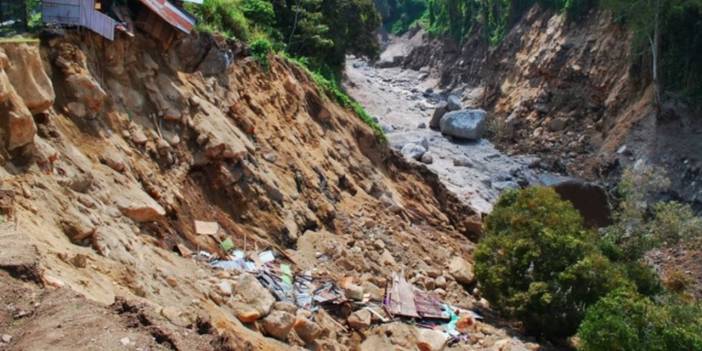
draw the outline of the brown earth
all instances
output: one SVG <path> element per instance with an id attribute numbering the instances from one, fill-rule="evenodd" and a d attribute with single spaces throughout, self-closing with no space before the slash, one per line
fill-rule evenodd
<path id="1" fill-rule="evenodd" d="M 469 105 L 482 107 L 491 112 L 493 135 L 491 139 L 500 149 L 512 154 L 534 154 L 541 157 L 541 166 L 548 170 L 614 184 L 624 169 L 641 160 L 666 169 L 673 185 L 666 196 L 690 203 L 702 210 L 702 183 L 699 178 L 702 122 L 700 112 L 686 105 L 680 97 L 668 96 L 662 115 L 656 118 L 653 107 L 653 94 L 647 76 L 649 62 L 634 58 L 631 53 L 629 32 L 614 21 L 607 11 L 593 11 L 578 22 L 566 20 L 564 15 L 541 9 L 536 5 L 517 22 L 499 45 L 489 48 L 480 34 L 473 35 L 460 46 L 450 40 L 433 39 L 423 33 L 425 45 L 414 48 L 403 62 L 404 67 L 419 70 L 430 71 L 444 91 L 459 94 Z"/>
<path id="2" fill-rule="evenodd" d="M 473 241 L 480 231 L 480 219 L 441 184 L 435 175 L 419 165 L 409 164 L 379 140 L 360 119 L 319 92 L 304 71 L 283 59 L 271 57 L 270 70 L 263 70 L 239 44 L 207 36 L 186 36 L 165 52 L 156 42 L 140 35 L 108 42 L 93 34 L 68 32 L 63 36 L 44 37 L 40 46 L 1 47 L 7 57 L 0 72 L 0 189 L 0 227 L 0 329 L 2 350 L 101 350 L 124 349 L 219 350 L 356 349 L 414 349 L 425 335 L 412 326 L 398 322 L 356 333 L 327 319 L 323 310 L 314 314 L 315 339 L 303 341 L 304 330 L 296 328 L 286 343 L 261 334 L 261 321 L 243 324 L 238 300 L 243 274 L 215 270 L 182 252 L 204 250 L 219 255 L 218 242 L 230 237 L 236 247 L 252 251 L 271 247 L 295 263 L 295 269 L 313 269 L 314 273 L 340 281 L 352 279 L 370 293 L 379 294 L 391 272 L 402 272 L 416 285 L 434 291 L 455 306 L 479 309 L 490 315 L 488 305 L 449 272 L 449 260 L 459 257 L 472 262 Z M 525 346 L 503 322 L 490 317 L 486 323 L 479 322 L 470 342 L 457 344 L 453 349 L 520 350 Z M 194 220 L 217 221 L 223 230 L 212 236 L 196 234 Z M 8 63 L 30 75 L 49 79 L 20 79 L 7 71 Z M 29 97 L 41 97 L 46 101 L 28 106 Z M 296 322 L 304 324 L 309 316 L 299 311 Z M 235 57 L 230 66 L 224 58 Z"/>

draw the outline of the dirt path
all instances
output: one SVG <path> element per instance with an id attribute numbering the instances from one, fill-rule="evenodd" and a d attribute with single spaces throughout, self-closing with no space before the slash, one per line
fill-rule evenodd
<path id="1" fill-rule="evenodd" d="M 428 128 L 428 124 L 436 104 L 445 98 L 445 94 L 436 88 L 436 80 L 427 73 L 421 71 L 405 70 L 398 67 L 380 68 L 369 65 L 366 61 L 350 56 L 347 60 L 345 87 L 352 97 L 361 103 L 371 115 L 375 116 L 385 131 L 389 141 L 394 149 L 399 150 L 408 143 L 414 143 L 426 146 L 434 162 L 426 166 L 436 172 L 449 189 L 456 193 L 460 199 L 482 213 L 488 213 L 499 194 L 504 189 L 517 187 L 521 184 L 536 182 L 537 174 L 527 166 L 533 162 L 533 158 L 523 156 L 511 157 L 499 152 L 492 143 L 484 139 L 477 142 L 459 142 L 449 140 L 439 132 Z M 469 101 L 466 106 L 472 105 Z"/>

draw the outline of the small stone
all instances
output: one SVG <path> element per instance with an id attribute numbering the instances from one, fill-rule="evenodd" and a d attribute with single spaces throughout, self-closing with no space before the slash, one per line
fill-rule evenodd
<path id="1" fill-rule="evenodd" d="M 432 164 L 433 162 L 433 156 L 428 152 L 424 154 L 423 154 L 420 159 L 421 162 L 427 164 Z"/>
<path id="2" fill-rule="evenodd" d="M 233 292 L 231 284 L 229 281 L 224 281 L 224 280 L 217 283 L 217 292 L 221 295 L 227 297 L 227 296 L 231 296 Z"/>
<path id="3" fill-rule="evenodd" d="M 364 292 L 362 287 L 358 285 L 352 283 L 348 283 L 344 289 L 345 295 L 349 298 L 353 300 L 359 301 L 363 300 L 363 298 Z"/>
<path id="4" fill-rule="evenodd" d="M 169 286 L 173 288 L 174 288 L 178 285 L 178 281 L 177 281 L 176 277 L 172 276 L 168 276 L 167 278 L 166 276 L 166 281 Z"/>
<path id="5" fill-rule="evenodd" d="M 462 156 L 453 160 L 453 165 L 457 167 L 471 167 L 473 166 L 472 162 L 466 157 Z"/>
<path id="6" fill-rule="evenodd" d="M 2 342 L 5 343 L 10 343 L 12 339 L 12 336 L 7 334 L 3 334 L 1 337 Z"/>
<path id="7" fill-rule="evenodd" d="M 413 143 L 409 143 L 405 145 L 404 145 L 402 149 L 401 148 L 401 153 L 407 158 L 418 160 L 420 159 L 423 154 L 427 151 L 423 146 Z"/>
<path id="8" fill-rule="evenodd" d="M 450 111 L 456 111 L 462 109 L 462 105 L 461 101 L 459 97 L 455 95 L 450 95 L 447 99 L 447 110 Z"/>
<path id="9" fill-rule="evenodd" d="M 434 281 L 434 285 L 438 288 L 445 288 L 447 283 L 446 278 L 443 276 L 438 276 Z"/>
<path id="10" fill-rule="evenodd" d="M 428 128 L 427 127 L 427 126 L 425 122 L 421 122 L 423 123 L 419 123 L 417 127 L 417 128 L 422 129 Z"/>
<path id="11" fill-rule="evenodd" d="M 347 321 L 350 327 L 356 330 L 364 330 L 370 327 L 372 317 L 370 312 L 366 309 L 362 309 L 355 312 L 350 315 L 347 319 Z"/>
<path id="12" fill-rule="evenodd" d="M 124 346 L 128 346 L 131 342 L 129 338 L 128 337 L 124 337 L 120 339 L 120 343 Z"/>

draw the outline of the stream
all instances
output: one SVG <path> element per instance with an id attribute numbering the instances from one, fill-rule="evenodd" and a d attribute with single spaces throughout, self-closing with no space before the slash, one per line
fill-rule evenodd
<path id="1" fill-rule="evenodd" d="M 509 156 L 501 152 L 488 140 L 470 141 L 451 140 L 437 131 L 430 129 L 428 125 L 436 105 L 445 99 L 448 94 L 437 87 L 438 80 L 430 76 L 429 72 L 407 70 L 397 67 L 381 68 L 371 65 L 365 60 L 353 57 L 347 57 L 344 86 L 351 96 L 364 106 L 369 113 L 376 118 L 383 129 L 392 148 L 399 151 L 409 142 L 424 146 L 433 160 L 425 165 L 438 175 L 441 181 L 465 203 L 482 213 L 489 213 L 502 190 L 541 182 L 543 175 L 528 167 L 538 159 L 527 156 Z M 480 107 L 470 103 L 470 92 L 463 105 L 468 108 Z M 421 162 L 412 158 L 410 162 Z"/>

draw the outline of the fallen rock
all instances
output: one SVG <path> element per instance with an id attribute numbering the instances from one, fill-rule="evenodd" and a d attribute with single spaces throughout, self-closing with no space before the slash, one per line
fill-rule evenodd
<path id="1" fill-rule="evenodd" d="M 429 124 L 429 127 L 436 130 L 440 128 L 440 123 L 441 119 L 448 111 L 448 106 L 446 102 L 440 102 L 436 107 Z"/>
<path id="2" fill-rule="evenodd" d="M 132 202 L 125 200 L 120 201 L 117 206 L 122 213 L 123 214 L 138 223 L 156 221 L 164 217 L 166 213 L 162 206 L 158 204 L 154 199 L 148 198 L 152 201 L 140 202 Z"/>
<path id="3" fill-rule="evenodd" d="M 12 64 L 4 67 L 8 77 L 14 88 L 17 93 L 22 99 L 27 108 L 34 114 L 45 111 L 53 105 L 55 98 L 55 94 L 51 80 L 45 72 L 38 45 L 18 44 L 13 45 L 7 45 L 2 48 Z"/>
<path id="4" fill-rule="evenodd" d="M 423 328 L 417 328 L 417 346 L 420 351 L 438 351 L 442 350 L 446 347 L 448 340 L 448 336 L 442 332 L 436 330 Z"/>
<path id="5" fill-rule="evenodd" d="M 277 301 L 272 306 L 273 310 L 279 311 L 283 311 L 294 315 L 297 311 L 297 306 L 293 303 L 285 301 Z"/>
<path id="6" fill-rule="evenodd" d="M 363 298 L 364 292 L 362 287 L 353 283 L 349 283 L 345 285 L 344 290 L 346 297 L 353 300 L 359 301 L 363 300 Z"/>
<path id="7" fill-rule="evenodd" d="M 462 105 L 461 101 L 459 97 L 455 95 L 450 95 L 447 99 L 447 109 L 449 112 L 452 111 L 457 111 L 461 109 L 462 109 Z"/>
<path id="8" fill-rule="evenodd" d="M 3 334 L 0 338 L 0 340 L 4 343 L 10 343 L 12 339 L 12 336 L 7 334 Z"/>
<path id="9" fill-rule="evenodd" d="M 471 161 L 467 157 L 463 156 L 456 157 L 458 158 L 453 159 L 453 165 L 457 167 L 472 167 L 473 165 Z"/>
<path id="10" fill-rule="evenodd" d="M 287 312 L 274 310 L 267 316 L 263 319 L 262 324 L 265 334 L 280 340 L 286 340 L 289 333 L 295 323 L 295 316 Z"/>
<path id="11" fill-rule="evenodd" d="M 473 140 L 477 140 L 481 138 L 485 128 L 486 120 L 486 111 L 479 109 L 474 109 L 472 110 L 464 110 L 449 112 L 441 118 L 440 125 L 440 129 L 443 134 L 463 139 Z"/>
<path id="12" fill-rule="evenodd" d="M 364 330 L 370 327 L 372 316 L 370 312 L 366 309 L 361 309 L 351 314 L 347 319 L 347 321 L 350 327 L 357 330 Z"/>
<path id="13" fill-rule="evenodd" d="M 497 341 L 493 346 L 494 351 L 529 351 L 525 344 L 517 339 L 513 338 L 504 339 Z"/>
<path id="14" fill-rule="evenodd" d="M 234 312 L 238 319 L 245 323 L 250 323 L 259 319 L 265 316 L 270 312 L 275 299 L 267 289 L 251 274 L 245 273 L 240 275 L 234 286 L 235 295 L 232 298 L 231 305 Z"/>
<path id="15" fill-rule="evenodd" d="M 419 160 L 426 151 L 426 150 L 423 146 L 413 143 L 408 143 L 401 149 L 401 153 L 407 158 L 413 159 L 415 160 Z"/>
<path id="16" fill-rule="evenodd" d="M 312 343 L 322 334 L 323 330 L 319 325 L 312 321 L 306 318 L 302 317 L 298 317 L 294 324 L 294 329 L 298 336 L 307 343 Z"/>
<path id="17" fill-rule="evenodd" d="M 462 284 L 469 284 L 473 283 L 475 278 L 474 276 L 473 265 L 460 257 L 455 257 L 450 260 L 449 266 L 449 272 L 454 279 L 458 282 Z"/>
<path id="18" fill-rule="evenodd" d="M 427 164 L 432 164 L 433 162 L 433 156 L 429 153 L 427 152 L 423 154 L 420 159 L 421 162 Z"/>

